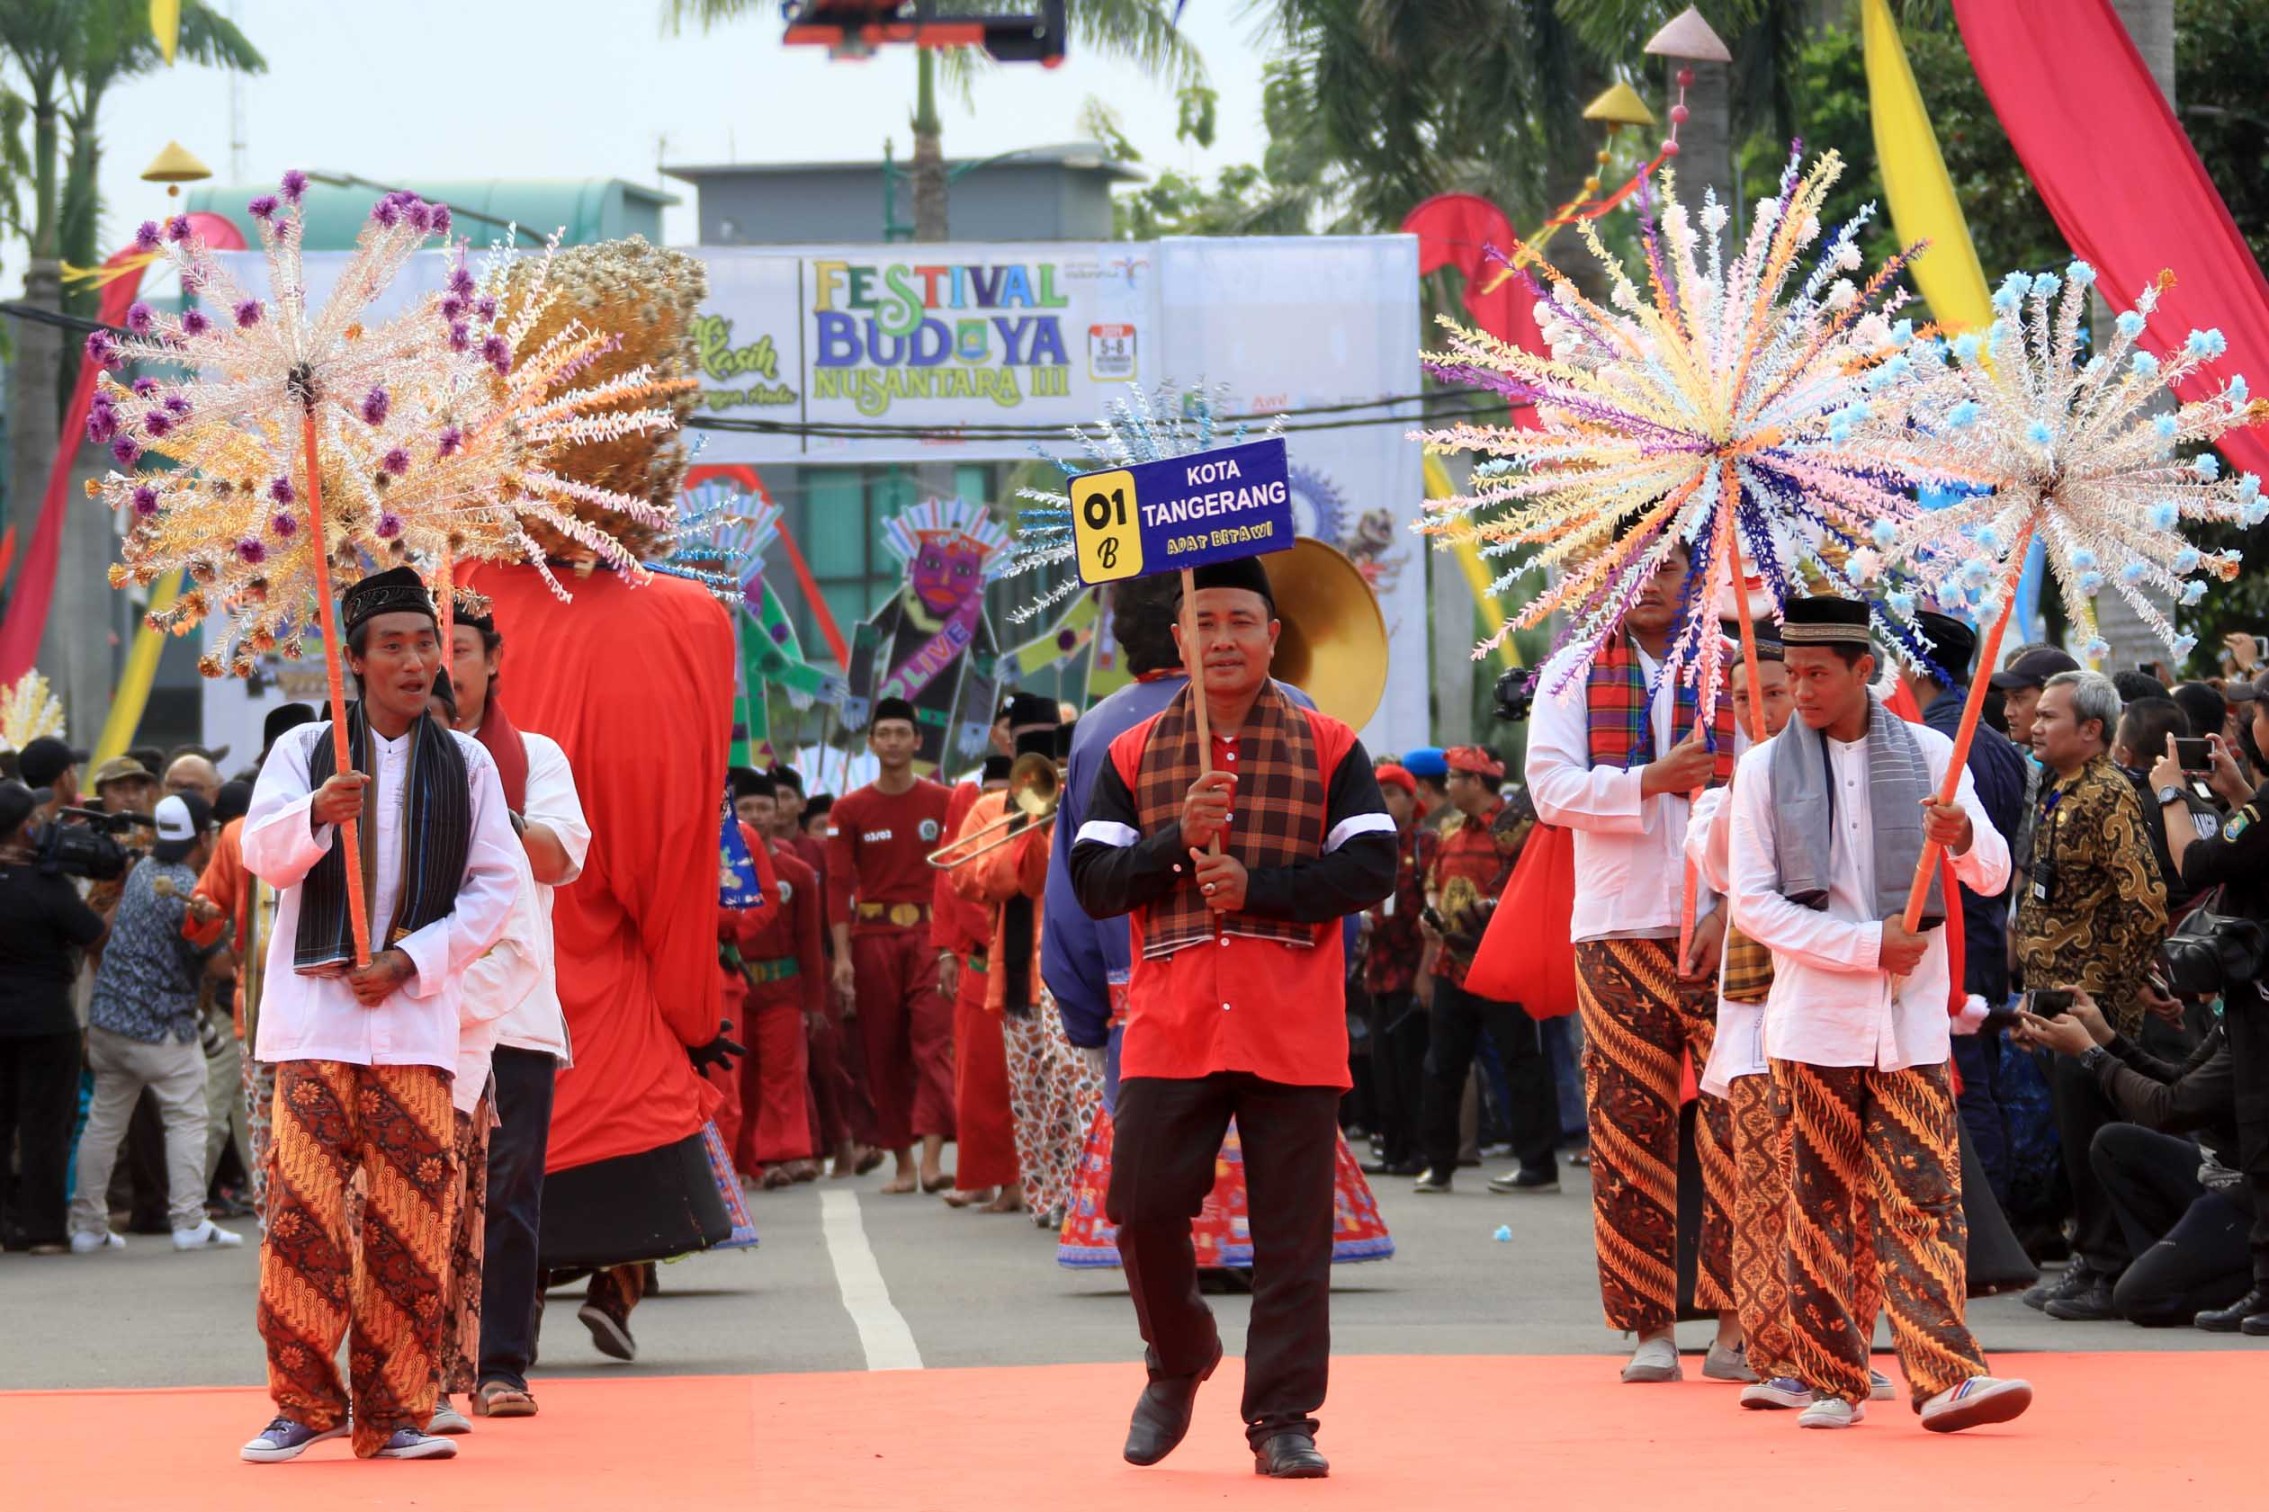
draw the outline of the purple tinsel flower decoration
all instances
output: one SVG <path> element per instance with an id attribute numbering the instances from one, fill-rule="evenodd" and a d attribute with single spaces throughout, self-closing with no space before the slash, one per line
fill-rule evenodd
<path id="1" fill-rule="evenodd" d="M 382 512 L 378 518 L 375 529 L 378 538 L 391 540 L 399 536 L 402 528 L 402 522 L 398 516 L 390 512 Z"/>
<path id="2" fill-rule="evenodd" d="M 90 408 L 86 423 L 86 438 L 89 444 L 101 446 L 109 445 L 118 434 L 118 429 L 115 409 L 106 405 Z"/>
<path id="3" fill-rule="evenodd" d="M 126 324 L 129 330 L 138 335 L 148 335 L 154 330 L 156 320 L 155 313 L 147 303 L 137 301 L 129 307 L 126 317 Z"/>
<path id="4" fill-rule="evenodd" d="M 452 228 L 452 214 L 445 205 L 436 204 L 428 207 L 429 219 L 429 228 L 434 235 L 447 236 Z"/>
<path id="5" fill-rule="evenodd" d="M 108 331 L 98 330 L 89 333 L 84 344 L 84 352 L 87 360 L 105 370 L 117 360 L 118 352 L 115 340 Z"/>
<path id="6" fill-rule="evenodd" d="M 159 496 L 155 488 L 147 484 L 138 485 L 132 492 L 131 497 L 133 507 L 138 517 L 150 518 L 159 512 Z"/>
<path id="7" fill-rule="evenodd" d="M 395 447 L 385 454 L 381 461 L 382 470 L 391 475 L 398 476 L 406 473 L 412 463 L 407 449 Z"/>
<path id="8" fill-rule="evenodd" d="M 438 440 L 437 453 L 440 457 L 446 458 L 455 454 L 462 444 L 463 434 L 459 427 L 452 425 L 444 428 Z"/>
<path id="9" fill-rule="evenodd" d="M 174 423 L 173 418 L 161 409 L 147 412 L 143 417 L 142 428 L 145 434 L 152 438 L 162 438 L 170 433 Z"/>
<path id="10" fill-rule="evenodd" d="M 484 322 L 492 322 L 497 318 L 498 306 L 494 298 L 484 296 L 475 302 L 474 309 L 476 316 Z"/>
<path id="11" fill-rule="evenodd" d="M 449 278 L 449 288 L 451 293 L 461 298 L 470 298 L 476 291 L 475 280 L 469 269 L 460 261 L 454 268 Z"/>
<path id="12" fill-rule="evenodd" d="M 176 243 L 183 243 L 188 241 L 192 235 L 192 227 L 187 215 L 175 215 L 168 220 L 166 228 L 167 239 Z"/>
<path id="13" fill-rule="evenodd" d="M 269 530 L 280 539 L 289 540 L 295 536 L 299 527 L 296 517 L 288 513 L 279 512 L 271 517 L 269 524 Z"/>
<path id="14" fill-rule="evenodd" d="M 185 417 L 191 413 L 192 407 L 191 403 L 184 395 L 174 394 L 166 397 L 163 402 L 164 408 L 171 414 L 177 417 Z"/>
<path id="15" fill-rule="evenodd" d="M 390 408 L 389 396 L 383 386 L 374 386 L 363 399 L 360 408 L 360 413 L 365 423 L 374 426 L 383 425 Z"/>
<path id="16" fill-rule="evenodd" d="M 157 250 L 161 244 L 161 230 L 156 221 L 146 220 L 138 226 L 135 236 L 136 249 L 146 252 Z"/>
<path id="17" fill-rule="evenodd" d="M 512 356 L 510 344 L 503 336 L 492 334 L 482 341 L 481 356 L 501 376 L 509 374 Z"/>
<path id="18" fill-rule="evenodd" d="M 194 267 L 185 266 L 180 269 L 179 278 L 182 291 L 186 294 L 196 293 L 202 286 L 202 281 Z"/>
<path id="19" fill-rule="evenodd" d="M 279 207 L 279 202 L 276 196 L 263 194 L 250 201 L 248 207 L 249 213 L 258 220 L 266 221 L 274 217 Z"/>
<path id="20" fill-rule="evenodd" d="M 276 503 L 288 505 L 295 501 L 296 494 L 288 477 L 279 476 L 272 480 L 267 491 L 269 497 Z"/>
<path id="21" fill-rule="evenodd" d="M 120 435 L 111 442 L 111 452 L 115 460 L 125 466 L 134 466 L 141 458 L 141 448 L 129 437 Z"/>
<path id="22" fill-rule="evenodd" d="M 463 321 L 451 323 L 449 341 L 452 351 L 463 352 L 470 347 L 470 329 Z"/>
<path id="23" fill-rule="evenodd" d="M 138 397 L 147 399 L 155 396 L 160 388 L 156 379 L 146 376 L 134 379 L 130 390 Z"/>
<path id="24" fill-rule="evenodd" d="M 412 228 L 422 233 L 429 233 L 432 228 L 432 208 L 421 200 L 412 197 L 405 207 L 405 214 Z"/>
<path id="25" fill-rule="evenodd" d="M 461 298 L 451 295 L 443 299 L 438 307 L 440 312 L 445 321 L 456 322 L 465 312 L 466 306 Z"/>
<path id="26" fill-rule="evenodd" d="M 209 320 L 200 310 L 192 309 L 185 312 L 182 317 L 181 328 L 185 336 L 196 337 L 206 335 L 212 327 Z"/>
<path id="27" fill-rule="evenodd" d="M 246 299 L 237 305 L 234 314 L 236 324 L 241 328 L 249 328 L 257 324 L 262 316 L 262 307 L 257 299 Z"/>
<path id="28" fill-rule="evenodd" d="M 295 206 L 300 204 L 309 182 L 308 177 L 302 170 L 293 169 L 286 171 L 281 180 L 281 188 L 285 199 Z"/>
<path id="29" fill-rule="evenodd" d="M 236 548 L 237 555 L 248 565 L 259 565 L 265 561 L 267 551 L 263 542 L 256 538 L 248 537 L 238 541 Z"/>
<path id="30" fill-rule="evenodd" d="M 373 205 L 370 219 L 375 223 L 390 229 L 396 225 L 400 218 L 400 209 L 395 195 L 390 194 Z"/>

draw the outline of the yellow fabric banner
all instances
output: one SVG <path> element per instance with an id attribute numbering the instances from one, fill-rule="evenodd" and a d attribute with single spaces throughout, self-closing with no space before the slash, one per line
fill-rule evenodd
<path id="1" fill-rule="evenodd" d="M 1939 327 L 1950 332 L 1985 328 L 1992 317 L 1987 283 L 1886 0 L 1863 0 L 1864 54 L 1879 171 L 1896 233 L 1904 245 L 1926 240 L 1930 244 L 1912 266 L 1913 277 Z"/>
<path id="2" fill-rule="evenodd" d="M 1492 574 L 1480 555 L 1476 538 L 1468 529 L 1450 537 L 1452 550 L 1492 635 L 1505 619 L 1490 592 Z M 1456 492 L 1445 467 L 1437 456 L 1429 454 L 1422 459 L 1426 497 L 1437 500 L 1452 498 Z M 1497 647 L 1495 656 L 1501 666 L 1508 669 L 1521 665 L 1518 652 L 1510 636 Z"/>
<path id="3" fill-rule="evenodd" d="M 166 637 L 144 623 L 137 630 L 98 743 L 91 754 L 94 766 L 126 752 L 141 721 Z M 162 612 L 173 604 L 183 583 L 182 574 L 175 574 L 155 584 L 147 608 L 150 613 Z"/>

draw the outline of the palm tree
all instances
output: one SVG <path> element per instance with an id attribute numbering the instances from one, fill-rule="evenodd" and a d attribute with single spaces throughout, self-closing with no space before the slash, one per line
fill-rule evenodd
<path id="1" fill-rule="evenodd" d="M 1203 59 L 1176 26 L 1174 0 L 1068 0 L 1067 13 L 1070 45 L 1073 51 L 1093 53 L 1133 65 L 1150 76 L 1180 87 L 1204 82 Z M 911 121 L 914 143 L 912 175 L 916 241 L 940 241 L 948 237 L 948 178 L 942 151 L 942 127 L 936 101 L 941 66 L 948 83 L 969 91 L 985 62 L 974 49 L 919 49 L 916 108 Z M 673 31 L 693 22 L 705 30 L 730 21 L 778 14 L 773 0 L 664 0 L 664 22 Z"/>

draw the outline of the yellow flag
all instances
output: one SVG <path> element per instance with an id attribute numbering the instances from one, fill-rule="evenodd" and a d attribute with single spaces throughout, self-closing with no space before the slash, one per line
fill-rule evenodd
<path id="1" fill-rule="evenodd" d="M 1872 122 L 1880 173 L 1896 233 L 1903 244 L 1928 241 L 1928 247 L 1912 266 L 1913 277 L 1939 326 L 1951 332 L 1988 326 L 1992 315 L 1987 283 L 1886 0 L 1863 0 L 1863 33 Z"/>
<path id="2" fill-rule="evenodd" d="M 170 66 L 174 61 L 178 42 L 181 7 L 180 0 L 150 0 L 150 23 L 153 35 L 166 64 Z"/>
<path id="3" fill-rule="evenodd" d="M 98 742 L 91 756 L 95 766 L 125 752 L 138 727 L 147 702 L 166 637 L 146 624 L 139 626 Z M 183 576 L 177 573 L 161 580 L 153 589 L 147 606 L 150 613 L 162 612 L 173 604 L 182 586 Z"/>
<path id="4" fill-rule="evenodd" d="M 1492 574 L 1479 553 L 1478 539 L 1469 529 L 1451 536 L 1451 549 L 1493 634 L 1505 619 L 1491 593 Z M 1454 496 L 1456 491 L 1445 467 L 1437 456 L 1428 453 L 1422 460 L 1426 496 L 1430 499 L 1446 499 Z M 1509 637 L 1496 647 L 1495 655 L 1501 666 L 1509 669 L 1520 665 L 1519 654 Z"/>

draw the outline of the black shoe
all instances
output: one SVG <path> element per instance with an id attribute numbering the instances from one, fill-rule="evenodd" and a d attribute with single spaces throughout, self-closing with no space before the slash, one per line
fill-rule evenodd
<path id="1" fill-rule="evenodd" d="M 1271 1478 L 1288 1479 L 1325 1478 L 1329 1473 L 1329 1462 L 1317 1451 L 1313 1437 L 1303 1432 L 1288 1431 L 1275 1434 L 1255 1447 L 1255 1474 Z"/>
<path id="2" fill-rule="evenodd" d="M 1195 1375 L 1152 1379 L 1138 1399 L 1123 1452 L 1126 1461 L 1137 1466 L 1153 1466 L 1167 1457 L 1188 1433 L 1198 1387 L 1215 1371 L 1223 1355 L 1217 1341 L 1212 1361 Z"/>
<path id="3" fill-rule="evenodd" d="M 2051 1300 L 2071 1297 L 2087 1289 L 2096 1277 L 2083 1258 L 2075 1256 L 2055 1280 L 2045 1278 L 2023 1294 L 2022 1302 L 2038 1311 L 2044 1311 Z"/>
<path id="4" fill-rule="evenodd" d="M 2256 1337 L 2269 1335 L 2269 1294 L 2257 1286 L 2226 1308 L 2201 1311 L 2195 1315 L 2194 1323 L 2197 1328 L 2208 1332 L 2225 1333 L 2247 1332 Z M 2249 1330 L 2248 1323 L 2256 1326 Z"/>
<path id="5" fill-rule="evenodd" d="M 1452 1176 L 1447 1173 L 1439 1173 L 1430 1168 L 1420 1173 L 1414 1184 L 1413 1190 L 1419 1194 L 1449 1194 L 1452 1189 Z"/>
<path id="6" fill-rule="evenodd" d="M 1501 1194 L 1552 1194 L 1561 1190 L 1557 1169 L 1551 1168 L 1533 1170 L 1525 1168 L 1506 1175 L 1492 1178 L 1486 1183 L 1490 1191 Z"/>
<path id="7" fill-rule="evenodd" d="M 2051 1297 L 2043 1309 L 2048 1317 L 2064 1321 L 2115 1321 L 2121 1317 L 2114 1303 L 2114 1287 L 2111 1281 L 2101 1276 L 2092 1276 L 2085 1287 L 2073 1293 Z"/>

